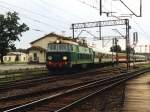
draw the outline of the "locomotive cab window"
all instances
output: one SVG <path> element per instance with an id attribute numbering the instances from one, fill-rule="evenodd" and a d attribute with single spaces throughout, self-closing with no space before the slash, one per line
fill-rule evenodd
<path id="1" fill-rule="evenodd" d="M 58 52 L 56 51 L 65 52 L 69 52 L 67 51 L 71 52 L 73 50 L 72 45 L 66 44 L 49 44 L 48 47 L 48 51 L 51 52 Z"/>

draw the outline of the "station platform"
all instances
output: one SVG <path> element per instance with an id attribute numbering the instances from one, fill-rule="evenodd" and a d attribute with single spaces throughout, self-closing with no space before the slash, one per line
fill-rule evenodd
<path id="1" fill-rule="evenodd" d="M 37 64 L 31 65 L 33 64 L 2 64 L 4 65 L 0 65 L 0 71 L 13 70 L 25 69 L 29 69 L 40 68 L 47 67 L 45 65 Z"/>
<path id="2" fill-rule="evenodd" d="M 150 72 L 148 73 L 142 74 L 142 75 L 134 79 L 127 82 L 126 84 L 125 91 L 125 95 L 123 107 L 121 112 L 150 112 Z"/>

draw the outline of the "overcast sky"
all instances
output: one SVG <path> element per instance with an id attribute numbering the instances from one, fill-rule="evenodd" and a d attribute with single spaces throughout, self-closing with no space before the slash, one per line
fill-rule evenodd
<path id="1" fill-rule="evenodd" d="M 24 33 L 23 32 L 23 37 L 20 37 L 21 42 L 16 42 L 16 47 L 19 48 L 26 48 L 31 47 L 29 43 L 51 32 L 54 32 L 58 34 L 62 34 L 66 36 L 72 36 L 72 32 L 70 29 L 71 24 L 74 23 L 82 22 L 97 21 L 115 19 L 117 18 L 112 17 L 106 17 L 106 15 L 100 16 L 98 11 L 97 8 L 99 8 L 99 0 L 0 0 L 0 13 L 4 14 L 9 11 L 14 11 L 18 12 L 22 22 L 26 23 L 30 28 L 30 30 Z M 138 18 L 134 16 L 133 15 L 131 19 L 129 16 L 131 28 L 131 33 L 137 31 L 139 35 L 139 45 L 143 44 L 150 44 L 150 29 L 149 31 L 150 25 L 150 21 L 149 23 L 150 18 L 149 7 L 150 1 L 146 0 L 143 0 L 143 14 L 141 18 Z M 117 16 L 121 14 L 128 14 L 132 13 L 129 11 L 118 1 L 107 0 L 103 0 L 103 11 L 111 11 L 116 13 L 112 13 Z M 139 15 L 139 1 L 141 0 L 121 0 L 125 2 L 129 7 L 133 11 L 138 15 Z M 88 30 L 98 36 L 96 32 L 92 31 L 93 29 Z M 103 32 L 107 32 L 107 29 L 104 29 Z M 120 30 L 120 26 L 116 28 Z M 103 33 L 104 35 L 109 33 Z M 88 36 L 87 33 L 86 36 Z M 90 35 L 89 38 L 91 38 Z"/>

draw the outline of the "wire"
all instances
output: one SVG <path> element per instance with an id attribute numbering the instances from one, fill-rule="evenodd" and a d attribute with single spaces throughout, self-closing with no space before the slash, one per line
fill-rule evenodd
<path id="1" fill-rule="evenodd" d="M 1 1 L 0 3 L 14 7 L 22 10 L 28 12 L 32 14 L 37 15 L 43 18 L 46 18 L 48 20 L 52 19 L 57 22 L 59 21 L 63 22 L 65 21 L 63 21 L 60 19 L 56 19 L 52 18 L 52 15 L 51 17 L 49 16 L 44 15 L 40 13 L 29 10 L 15 5 L 7 3 L 8 2 Z M 66 23 L 67 22 L 65 22 L 65 23 Z"/>
<path id="2" fill-rule="evenodd" d="M 138 32 L 143 32 L 142 35 L 148 37 L 150 37 L 150 36 L 141 26 L 141 25 L 134 20 L 133 21 L 137 27 L 133 29 L 140 31 Z M 113 7 L 119 11 L 123 12 L 121 10 L 114 6 Z M 136 29 L 139 28 L 141 30 Z"/>
<path id="3" fill-rule="evenodd" d="M 72 20 L 71 18 L 80 19 L 84 20 L 86 18 L 81 18 L 81 17 L 76 15 L 72 13 L 70 13 L 67 11 L 61 8 L 56 6 L 57 5 L 53 5 L 48 2 L 47 2 L 44 0 L 39 0 L 40 2 L 41 3 L 39 5 L 43 4 L 44 7 L 42 8 L 45 8 L 47 12 L 49 9 L 49 7 L 54 8 L 60 12 L 62 12 L 63 12 L 63 14 L 61 13 L 61 16 L 60 15 L 56 15 L 60 17 L 62 16 L 66 14 L 72 15 L 69 17 L 70 19 L 69 18 L 69 21 Z M 68 20 L 67 18 L 63 18 L 66 19 Z M 46 7 L 47 7 L 48 8 L 46 8 Z"/>
<path id="4" fill-rule="evenodd" d="M 87 2 L 80 0 L 76 0 L 79 2 L 90 7 L 94 9 L 99 10 L 99 8 L 93 5 L 87 3 Z"/>
<path id="5" fill-rule="evenodd" d="M 150 35 L 142 28 L 140 24 L 139 24 L 134 20 L 133 22 L 137 25 L 140 30 L 141 31 L 142 31 L 144 35 L 143 36 L 145 35 L 146 37 L 150 37 Z"/>
<path id="6" fill-rule="evenodd" d="M 61 14 L 61 16 L 55 13 L 52 14 L 54 15 L 50 17 L 56 20 L 56 21 L 60 21 L 66 24 L 68 21 L 72 22 L 71 19 L 68 19 L 64 17 L 63 19 L 59 19 L 63 17 L 60 17 L 64 14 Z M 44 6 L 46 5 L 42 2 L 44 1 L 38 0 L 40 3 L 37 2 L 37 0 L 36 1 L 32 0 L 29 0 L 34 3 L 32 4 L 34 4 L 39 8 L 40 7 L 45 11 L 49 13 L 50 13 L 49 10 L 50 9 Z M 42 6 L 42 4 L 43 4 L 43 5 Z M 65 20 L 65 21 L 64 22 L 64 20 Z"/>
<path id="7" fill-rule="evenodd" d="M 58 28 L 51 25 L 42 21 L 35 19 L 32 18 L 28 16 L 21 14 L 22 16 L 23 17 L 27 19 L 31 20 L 37 23 L 39 23 L 45 25 L 51 28 L 54 28 L 58 30 Z M 11 10 L 14 11 L 16 10 L 13 10 L 7 7 L 0 5 L 1 8 L 7 9 L 11 11 Z M 50 27 L 50 26 L 51 26 L 52 27 Z"/>

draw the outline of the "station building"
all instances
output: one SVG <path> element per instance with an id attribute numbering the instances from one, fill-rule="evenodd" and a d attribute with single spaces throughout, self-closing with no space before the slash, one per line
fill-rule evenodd
<path id="1" fill-rule="evenodd" d="M 7 53 L 7 55 L 3 57 L 4 63 L 8 63 L 17 62 L 23 63 L 21 62 L 25 63 L 28 62 L 28 55 L 26 53 L 18 52 L 11 52 Z"/>
<path id="2" fill-rule="evenodd" d="M 48 43 L 52 43 L 56 42 L 59 37 L 59 39 L 62 38 L 62 39 L 65 38 L 69 39 L 69 38 L 64 36 L 53 33 L 51 33 L 49 34 L 44 36 L 38 39 L 33 41 L 29 44 L 31 44 L 31 47 L 27 49 L 29 58 L 29 63 L 39 63 L 44 64 L 46 61 L 46 50 L 48 46 Z M 65 40 L 66 42 L 68 41 L 66 40 Z"/>

